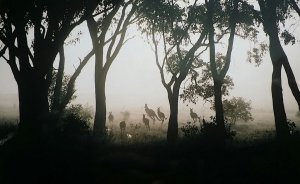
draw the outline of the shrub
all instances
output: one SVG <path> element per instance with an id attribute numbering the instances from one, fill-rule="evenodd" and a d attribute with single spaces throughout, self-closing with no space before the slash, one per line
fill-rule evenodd
<path id="1" fill-rule="evenodd" d="M 182 125 L 181 130 L 183 133 L 184 137 L 191 138 L 199 137 L 202 136 L 207 138 L 212 139 L 219 137 L 219 132 L 217 127 L 216 118 L 212 116 L 210 117 L 210 121 L 206 122 L 208 121 L 203 120 L 203 122 L 200 126 L 200 129 L 195 123 L 187 122 L 183 127 Z M 236 132 L 231 130 L 232 124 L 225 120 L 226 136 L 227 139 L 232 139 L 236 134 Z"/>
<path id="2" fill-rule="evenodd" d="M 287 119 L 287 122 L 290 134 L 292 135 L 297 133 L 296 126 L 295 122 L 291 121 L 293 120 Z"/>
<path id="3" fill-rule="evenodd" d="M 91 130 L 90 123 L 91 118 L 92 120 L 92 115 L 90 109 L 85 108 L 81 107 L 83 106 L 79 104 L 77 105 L 71 105 L 71 107 L 67 108 L 62 119 L 62 130 L 63 136 L 70 138 L 74 138 L 82 136 L 90 135 Z"/>
<path id="4" fill-rule="evenodd" d="M 204 119 L 202 125 L 200 126 L 200 130 L 201 134 L 202 134 L 207 137 L 214 138 L 218 137 L 219 136 L 219 132 L 217 126 L 216 117 L 211 116 L 209 122 L 206 122 Z M 233 139 L 233 138 L 236 134 L 236 132 L 231 130 L 232 128 L 233 123 L 228 122 L 228 121 L 225 117 L 225 125 L 226 135 L 225 135 L 227 139 Z"/>

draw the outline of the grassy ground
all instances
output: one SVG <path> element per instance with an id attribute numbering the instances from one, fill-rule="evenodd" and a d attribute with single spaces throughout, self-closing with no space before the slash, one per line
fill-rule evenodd
<path id="1" fill-rule="evenodd" d="M 0 183 L 105 183 L 292 183 L 299 181 L 300 171 L 300 136 L 295 136 L 287 142 L 279 142 L 267 133 L 255 139 L 237 139 L 221 144 L 208 141 L 204 138 L 190 139 L 180 139 L 176 145 L 169 145 L 160 139 L 151 139 L 151 133 L 145 137 L 146 142 L 133 142 L 123 141 L 106 143 L 89 137 L 82 137 L 74 139 L 56 138 L 45 142 L 37 141 L 33 143 L 21 137 L 15 137 L 0 148 Z"/>

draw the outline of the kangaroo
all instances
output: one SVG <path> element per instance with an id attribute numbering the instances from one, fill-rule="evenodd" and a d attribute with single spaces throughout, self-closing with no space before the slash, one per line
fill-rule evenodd
<path id="1" fill-rule="evenodd" d="M 163 125 L 164 120 L 168 119 L 166 117 L 165 119 L 165 114 L 164 113 L 160 111 L 160 107 L 158 107 L 157 110 L 158 117 L 161 119 Z"/>
<path id="2" fill-rule="evenodd" d="M 126 126 L 126 122 L 125 121 L 121 121 L 120 124 L 121 136 L 124 135 L 125 130 Z"/>
<path id="3" fill-rule="evenodd" d="M 143 114 L 143 122 L 145 125 L 147 130 L 150 131 L 149 121 L 150 120 L 145 117 L 145 114 Z"/>
<path id="4" fill-rule="evenodd" d="M 194 113 L 192 108 L 190 108 L 190 115 L 194 122 L 194 124 L 197 120 L 197 118 L 200 122 L 200 117 L 195 113 Z"/>
<path id="5" fill-rule="evenodd" d="M 112 112 L 109 112 L 109 116 L 108 117 L 109 123 L 112 123 L 114 119 L 114 115 L 113 117 Z"/>
<path id="6" fill-rule="evenodd" d="M 145 106 L 145 111 L 149 117 L 153 120 L 153 123 L 155 123 L 155 118 L 157 118 L 157 120 L 161 121 L 156 114 L 155 111 L 149 108 L 148 107 L 146 103 Z"/>

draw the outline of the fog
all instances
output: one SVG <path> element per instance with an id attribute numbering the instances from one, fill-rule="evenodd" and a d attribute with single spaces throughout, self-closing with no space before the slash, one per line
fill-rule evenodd
<path id="1" fill-rule="evenodd" d="M 167 94 L 161 83 L 159 72 L 155 64 L 154 54 L 145 37 L 141 36 L 134 26 L 129 30 L 128 37 L 134 36 L 134 38 L 130 39 L 122 49 L 119 54 L 108 73 L 106 85 L 106 91 L 107 111 L 111 111 L 117 117 L 122 117 L 121 112 L 129 111 L 133 121 L 141 120 L 145 104 L 156 111 L 159 106 L 167 116 L 169 113 Z M 271 82 L 272 66 L 268 52 L 263 59 L 263 63 L 258 67 L 253 64 L 247 62 L 247 51 L 254 45 L 247 40 L 235 39 L 232 57 L 232 62 L 228 74 L 233 78 L 234 84 L 234 89 L 230 92 L 230 96 L 243 97 L 252 102 L 254 122 L 258 122 L 263 121 L 273 123 L 274 120 L 272 111 Z M 1 109 L 0 116 L 3 117 L 18 114 L 17 86 L 10 69 L 7 63 L 1 57 L 0 62 L 0 105 Z M 83 70 L 76 82 L 76 99 L 71 103 L 76 104 L 79 103 L 94 108 L 94 62 L 92 58 Z M 80 42 L 74 45 L 70 44 L 65 46 L 66 66 L 66 74 L 72 74 L 79 63 L 79 58 L 83 59 L 86 54 L 91 50 L 91 42 L 84 23 L 73 31 L 71 35 L 75 35 L 80 29 L 83 33 Z M 193 108 L 196 113 L 201 116 L 207 118 L 214 114 L 210 109 L 210 104 L 200 99 L 197 104 L 184 103 L 180 100 L 179 111 L 179 122 L 185 122 L 189 120 L 189 108 Z M 283 82 L 283 90 L 285 106 L 288 114 L 288 118 L 299 123 L 299 119 L 295 116 L 297 111 L 296 101 L 294 100 L 286 79 L 285 72 L 282 72 Z M 285 50 L 295 74 L 298 84 L 300 84 L 300 63 L 299 42 L 292 46 L 284 46 Z M 262 34 L 259 41 L 268 43 L 268 39 Z M 207 55 L 203 54 L 202 58 L 206 61 Z M 218 49 L 222 51 L 222 47 L 226 48 L 225 44 Z M 54 67 L 57 68 L 58 62 L 56 61 Z M 184 82 L 181 87 L 184 88 Z M 70 36 L 69 40 L 74 37 Z"/>

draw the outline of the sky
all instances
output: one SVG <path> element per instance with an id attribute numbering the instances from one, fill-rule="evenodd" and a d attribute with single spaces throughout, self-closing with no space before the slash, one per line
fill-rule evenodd
<path id="1" fill-rule="evenodd" d="M 108 73 L 106 85 L 106 89 L 107 111 L 119 112 L 127 110 L 135 112 L 138 114 L 144 110 L 144 104 L 148 104 L 149 107 L 155 109 L 160 106 L 162 111 L 169 115 L 167 95 L 166 91 L 162 85 L 159 72 L 155 64 L 154 53 L 147 42 L 147 39 L 138 32 L 134 26 L 128 30 L 128 37 L 135 36 L 126 43 L 112 65 Z M 247 62 L 247 52 L 253 44 L 249 41 L 236 38 L 234 44 L 231 65 L 228 74 L 233 78 L 234 84 L 234 89 L 230 92 L 231 96 L 242 97 L 251 100 L 253 109 L 257 111 L 272 111 L 271 84 L 272 65 L 268 52 L 263 59 L 263 63 L 258 67 L 253 64 Z M 66 74 L 72 74 L 79 63 L 79 58 L 83 59 L 86 54 L 90 51 L 92 47 L 85 22 L 75 29 L 72 33 L 73 36 L 80 30 L 84 33 L 80 38 L 80 42 L 75 45 L 70 44 L 65 46 L 66 66 Z M 76 98 L 73 103 L 80 103 L 94 107 L 94 60 L 92 58 L 83 70 L 76 82 Z M 0 95 L 17 94 L 17 86 L 10 69 L 7 63 L 1 57 L 0 62 Z M 300 85 L 300 43 L 290 46 L 283 46 L 288 57 L 296 78 L 298 84 Z M 285 72 L 282 72 L 283 82 L 283 90 L 285 106 L 287 111 L 297 112 L 297 106 L 287 83 Z M 189 113 L 189 108 L 194 108 L 194 111 L 200 114 L 206 114 L 211 113 L 209 104 L 200 100 L 196 105 L 180 102 L 179 111 L 184 114 Z M 264 41 L 268 44 L 268 38 L 262 33 L 259 41 Z M 53 65 L 57 68 L 58 62 Z M 226 44 L 222 47 L 226 48 Z"/>

